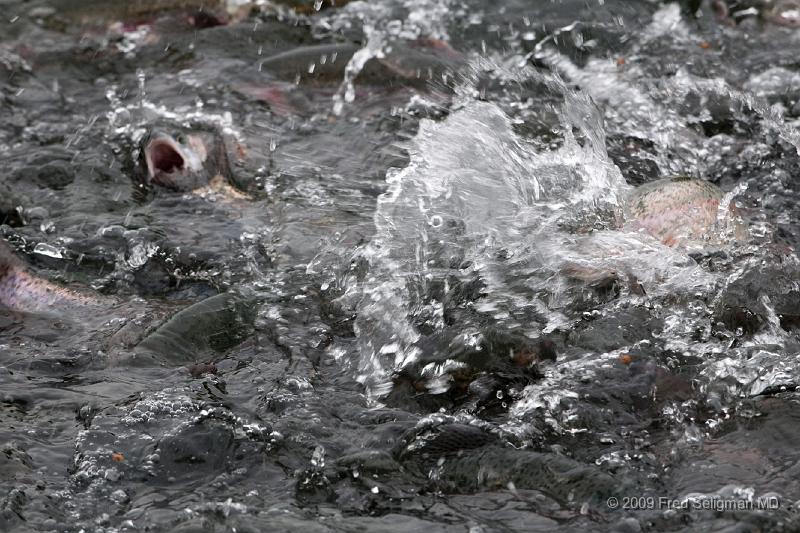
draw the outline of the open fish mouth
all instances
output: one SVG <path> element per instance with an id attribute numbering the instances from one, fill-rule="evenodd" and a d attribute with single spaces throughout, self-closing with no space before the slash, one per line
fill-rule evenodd
<path id="1" fill-rule="evenodd" d="M 171 188 L 179 187 L 184 178 L 201 173 L 205 161 L 207 157 L 207 151 L 201 138 L 191 135 L 187 136 L 184 144 L 168 134 L 158 132 L 151 135 L 144 147 L 144 156 L 147 173 L 147 182 Z"/>
<path id="2" fill-rule="evenodd" d="M 160 173 L 170 174 L 184 170 L 186 166 L 186 160 L 182 150 L 175 141 L 168 137 L 162 137 L 151 141 L 147 146 L 145 156 L 150 179 L 153 180 Z"/>
<path id="3" fill-rule="evenodd" d="M 145 149 L 145 160 L 147 163 L 147 170 L 149 178 L 154 181 L 158 181 L 159 174 L 173 174 L 184 171 L 187 165 L 187 160 L 186 155 L 182 147 L 169 136 L 164 135 L 156 137 L 150 141 Z"/>

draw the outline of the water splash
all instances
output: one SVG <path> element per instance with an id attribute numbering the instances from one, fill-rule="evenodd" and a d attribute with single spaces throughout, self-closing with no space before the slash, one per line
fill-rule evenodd
<path id="1" fill-rule="evenodd" d="M 423 121 L 410 149 L 410 165 L 387 173 L 388 191 L 379 198 L 375 219 L 376 236 L 362 251 L 362 259 L 370 265 L 364 277 L 348 286 L 344 300 L 356 301 L 357 315 L 356 328 L 361 350 L 358 374 L 375 396 L 388 390 L 391 374 L 421 359 L 420 338 L 443 328 L 451 283 L 479 278 L 484 286 L 480 298 L 469 306 L 533 337 L 566 323 L 563 307 L 570 301 L 562 275 L 563 269 L 576 263 L 610 271 L 633 272 L 638 279 L 660 287 L 652 292 L 705 290 L 715 281 L 684 255 L 643 236 L 615 231 L 617 209 L 628 188 L 618 169 L 608 160 L 601 115 L 588 97 L 566 91 L 561 117 L 564 142 L 559 149 L 541 152 L 515 134 L 509 119 L 496 105 L 471 101 L 440 123 Z"/>
<path id="2" fill-rule="evenodd" d="M 394 42 L 424 38 L 446 41 L 448 37 L 446 22 L 449 18 L 451 1 L 415 0 L 393 0 L 388 2 L 376 3 L 353 2 L 316 23 L 318 32 L 327 33 L 345 32 L 355 26 L 360 28 L 363 34 L 364 46 L 353 55 L 346 65 L 344 79 L 333 97 L 333 114 L 341 115 L 346 104 L 352 103 L 355 99 L 354 82 L 365 66 L 370 60 L 383 58 Z"/>
<path id="3" fill-rule="evenodd" d="M 333 113 L 338 116 L 342 114 L 345 103 L 352 103 L 355 98 L 355 91 L 354 82 L 356 78 L 363 69 L 367 62 L 373 59 L 379 59 L 384 57 L 385 38 L 382 32 L 376 31 L 374 27 L 367 23 L 364 23 L 364 30 L 367 40 L 365 46 L 357 51 L 348 62 L 345 68 L 344 78 L 339 88 L 333 97 Z"/>

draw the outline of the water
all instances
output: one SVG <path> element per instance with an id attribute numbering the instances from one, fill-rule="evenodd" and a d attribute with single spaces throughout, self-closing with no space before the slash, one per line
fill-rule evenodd
<path id="1" fill-rule="evenodd" d="M 796 31 L 746 13 L 721 22 L 704 3 L 695 17 L 682 2 L 436 2 L 424 0 L 211 3 L 204 12 L 145 7 L 142 15 L 118 13 L 111 2 L 83 3 L 11 0 L 0 23 L 0 233 L 43 287 L 60 289 L 26 301 L 30 312 L 0 310 L 0 530 L 7 531 L 569 531 L 640 531 L 795 530 L 799 525 L 797 401 L 800 311 L 798 244 Z M 633 187 L 675 174 L 706 178 L 726 191 L 710 239 L 673 249 L 624 225 L 622 205 Z M 148 188 L 133 179 L 142 140 L 154 124 L 175 131 L 215 131 L 230 153 L 232 195 L 223 188 L 176 192 Z M 731 201 L 748 221 L 747 242 L 731 244 L 726 233 Z"/>

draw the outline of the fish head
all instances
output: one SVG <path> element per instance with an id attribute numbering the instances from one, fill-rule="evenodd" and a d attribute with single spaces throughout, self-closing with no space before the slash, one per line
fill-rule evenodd
<path id="1" fill-rule="evenodd" d="M 137 175 L 141 184 L 177 191 L 190 191 L 207 185 L 217 176 L 228 178 L 230 171 L 223 140 L 218 132 L 198 130 L 172 130 L 153 128 L 143 138 L 140 145 Z"/>

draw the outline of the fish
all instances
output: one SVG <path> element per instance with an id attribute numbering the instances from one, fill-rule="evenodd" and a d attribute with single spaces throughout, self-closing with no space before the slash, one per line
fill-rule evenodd
<path id="1" fill-rule="evenodd" d="M 800 28 L 800 0 L 712 0 L 710 4 L 713 11 L 719 20 L 732 25 L 736 25 L 745 20 L 756 18 L 775 25 L 793 28 Z"/>
<path id="2" fill-rule="evenodd" d="M 212 357 L 240 344 L 252 331 L 252 324 L 255 318 L 255 310 L 254 299 L 245 295 L 233 293 L 221 293 L 191 305 L 178 312 L 145 337 L 137 344 L 134 355 L 125 361 L 131 365 L 174 363 L 193 363 L 207 356 Z"/>
<path id="3" fill-rule="evenodd" d="M 632 482 L 615 478 L 593 465 L 583 463 L 560 454 L 539 452 L 518 448 L 512 440 L 511 445 L 504 445 L 505 436 L 494 434 L 476 425 L 446 422 L 441 424 L 424 422 L 402 434 L 392 453 L 412 475 L 426 476 L 435 465 L 437 488 L 447 493 L 471 493 L 513 486 L 517 489 L 540 491 L 563 505 L 578 506 L 588 503 L 593 507 L 604 506 L 609 496 L 632 490 Z"/>
<path id="4" fill-rule="evenodd" d="M 99 339 L 104 351 L 111 354 L 115 366 L 172 365 L 190 364 L 209 358 L 213 358 L 244 341 L 251 333 L 256 307 L 254 297 L 237 293 L 220 293 L 172 313 L 158 307 L 144 309 L 139 305 L 119 302 L 114 298 L 66 287 L 43 278 L 30 271 L 6 243 L 0 241 L 0 306 L 15 313 L 45 315 L 55 315 L 62 319 L 77 316 L 86 319 L 110 320 L 102 329 L 123 323 L 115 332 L 99 331 Z"/>
<path id="5" fill-rule="evenodd" d="M 716 251 L 722 247 L 737 245 L 747 242 L 749 235 L 747 223 L 734 203 L 719 187 L 705 180 L 686 177 L 669 177 L 641 185 L 631 190 L 622 201 L 621 216 L 615 225 L 615 230 L 643 235 L 658 240 L 660 244 L 687 253 Z M 608 260 L 607 253 L 615 254 L 622 250 L 622 241 L 614 240 L 620 250 L 610 250 L 603 246 L 597 235 L 590 235 L 583 241 L 580 249 L 585 258 L 581 260 L 570 259 L 562 263 L 558 272 L 569 280 L 575 281 L 595 294 L 600 302 L 616 297 L 621 292 L 633 295 L 643 296 L 647 294 L 642 281 L 631 269 L 635 261 L 614 261 L 601 265 L 596 259 Z"/>
<path id="6" fill-rule="evenodd" d="M 20 313 L 37 313 L 41 314 L 60 313 L 66 310 L 78 308 L 96 307 L 102 304 L 99 300 L 88 295 L 46 280 L 33 274 L 14 254 L 10 246 L 0 240 L 0 305 L 12 311 Z"/>
<path id="7" fill-rule="evenodd" d="M 141 186 L 176 192 L 189 192 L 201 196 L 207 193 L 216 193 L 227 199 L 244 199 L 250 198 L 232 185 L 234 178 L 230 163 L 231 159 L 225 137 L 216 127 L 205 127 L 185 128 L 173 126 L 152 126 L 140 141 L 134 172 L 134 181 Z M 237 144 L 237 152 L 242 153 L 244 148 Z"/>
<path id="8" fill-rule="evenodd" d="M 539 366 L 557 360 L 557 349 L 554 341 L 543 337 L 535 341 L 520 333 L 487 326 L 477 337 L 464 333 L 460 325 L 423 338 L 417 345 L 420 351 L 419 359 L 396 370 L 392 378 L 392 388 L 383 399 L 388 405 L 410 409 L 446 406 L 468 402 L 476 408 L 497 407 L 505 401 L 497 398 L 509 399 L 512 389 L 521 390 L 542 377 Z"/>
<path id="9" fill-rule="evenodd" d="M 275 3 L 288 6 L 297 13 L 303 15 L 312 14 L 321 10 L 342 7 L 352 0 L 275 0 Z"/>
<path id="10" fill-rule="evenodd" d="M 233 89 L 247 97 L 266 102 L 279 114 L 303 113 L 308 111 L 310 88 L 317 94 L 334 93 L 341 90 L 348 70 L 356 62 L 352 59 L 364 49 L 357 43 L 348 42 L 303 46 L 269 56 L 258 62 L 257 69 L 259 79 L 236 85 Z M 360 88 L 370 94 L 386 91 L 390 94 L 405 91 L 424 92 L 432 100 L 446 99 L 462 76 L 466 62 L 465 56 L 451 47 L 447 42 L 435 39 L 419 39 L 411 41 L 396 41 L 387 46 L 378 54 L 363 59 L 363 64 L 351 81 L 357 95 Z M 263 78 L 265 74 L 269 78 L 265 86 Z"/>
<path id="11" fill-rule="evenodd" d="M 162 16 L 175 14 L 188 15 L 190 24 L 195 27 L 207 27 L 225 24 L 237 20 L 252 7 L 252 3 L 232 0 L 140 0 L 118 1 L 96 0 L 52 0 L 41 4 L 32 10 L 32 14 L 39 16 L 51 27 L 70 28 L 74 27 L 87 28 L 103 26 L 107 27 L 115 23 L 133 24 L 150 22 Z"/>
<path id="12" fill-rule="evenodd" d="M 724 205 L 726 195 L 720 188 L 708 181 L 686 177 L 671 177 L 644 184 L 634 189 L 625 200 L 623 208 L 624 230 L 647 233 L 669 247 L 684 247 L 693 245 L 742 243 L 748 238 L 747 225 L 732 200 Z"/>
<path id="13" fill-rule="evenodd" d="M 421 39 L 407 42 L 394 42 L 378 57 L 369 58 L 354 81 L 361 84 L 377 86 L 405 85 L 409 86 L 426 86 L 430 83 L 443 84 L 465 63 L 465 58 L 443 41 L 432 39 Z M 354 42 L 303 46 L 265 58 L 259 62 L 259 71 L 268 73 L 277 79 L 310 85 L 338 84 L 343 81 L 348 63 L 362 47 Z"/>
<path id="14" fill-rule="evenodd" d="M 767 7 L 763 15 L 765 20 L 778 25 L 793 28 L 800 28 L 800 1 L 796 0 L 781 0 L 774 2 L 772 6 Z"/>
<path id="15" fill-rule="evenodd" d="M 297 47 L 287 51 L 272 55 L 260 61 L 258 65 L 258 71 L 267 73 L 278 80 L 300 83 L 328 84 L 342 81 L 347 64 L 360 47 L 353 43 L 339 43 L 335 44 L 322 44 Z"/>

